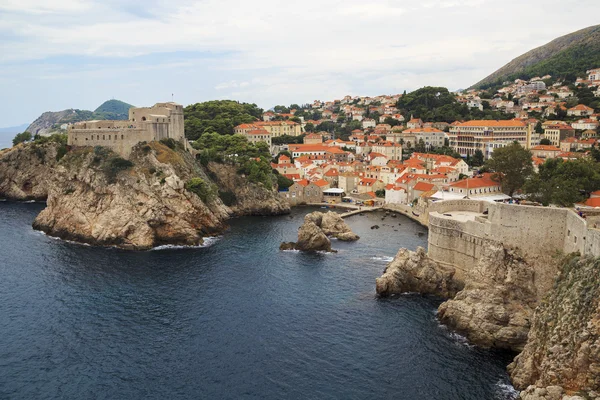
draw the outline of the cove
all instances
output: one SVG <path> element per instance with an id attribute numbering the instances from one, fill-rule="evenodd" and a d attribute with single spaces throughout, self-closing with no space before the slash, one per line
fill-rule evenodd
<path id="1" fill-rule="evenodd" d="M 280 242 L 293 240 L 305 214 L 315 209 L 295 207 L 291 217 L 247 217 L 231 220 L 229 232 L 205 248 L 136 252 L 85 246 L 53 239 L 32 230 L 31 223 L 43 205 L 0 201 L 0 398 L 101 399 L 272 399 L 291 398 L 314 399 L 514 399 L 505 370 L 510 356 L 474 348 L 439 325 L 434 315 L 440 300 L 411 294 L 383 300 L 375 297 L 375 280 L 400 247 L 426 246 L 425 228 L 404 217 L 382 219 L 381 212 L 352 217 L 345 220 L 362 239 L 354 243 L 332 242 L 337 254 L 308 254 L 278 251 Z M 369 229 L 377 223 L 379 230 Z"/>

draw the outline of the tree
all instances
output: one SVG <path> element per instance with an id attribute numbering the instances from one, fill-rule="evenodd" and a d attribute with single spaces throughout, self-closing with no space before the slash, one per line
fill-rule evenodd
<path id="1" fill-rule="evenodd" d="M 284 114 L 289 113 L 289 109 L 286 107 L 282 105 L 278 105 L 273 108 L 274 112 L 279 113 L 280 113 Z"/>
<path id="2" fill-rule="evenodd" d="M 552 143 L 549 139 L 545 138 L 544 138 L 540 140 L 540 145 L 551 145 Z"/>
<path id="3" fill-rule="evenodd" d="M 483 152 L 479 149 L 477 149 L 474 154 L 472 160 L 472 165 L 475 166 L 480 166 L 484 164 L 484 156 Z"/>
<path id="4" fill-rule="evenodd" d="M 427 150 L 426 149 L 425 143 L 423 139 L 420 139 L 416 145 L 415 146 L 415 151 L 418 152 L 423 153 Z"/>
<path id="5" fill-rule="evenodd" d="M 538 122 L 535 127 L 535 132 L 539 134 L 545 133 L 541 122 L 538 121 Z"/>
<path id="6" fill-rule="evenodd" d="M 375 192 L 376 197 L 383 198 L 385 197 L 385 190 L 381 189 L 376 191 Z"/>
<path id="7" fill-rule="evenodd" d="M 554 204 L 560 206 L 571 206 L 575 203 L 584 200 L 588 194 L 600 188 L 600 164 L 593 161 L 583 159 L 572 161 L 564 161 L 559 158 L 553 158 L 547 160 L 544 164 L 539 167 L 539 172 L 531 177 L 524 186 L 524 190 L 530 199 L 541 203 L 545 205 Z"/>
<path id="8" fill-rule="evenodd" d="M 486 166 L 494 172 L 493 178 L 500 182 L 505 192 L 512 196 L 516 190 L 520 189 L 524 184 L 529 176 L 533 174 L 532 156 L 530 151 L 525 149 L 518 142 L 514 142 L 510 145 L 502 148 L 495 149 L 491 158 L 486 162 Z"/>
<path id="9" fill-rule="evenodd" d="M 14 137 L 12 142 L 13 144 L 13 146 L 15 146 L 21 143 L 29 141 L 32 139 L 32 135 L 30 132 L 26 131 L 23 132 L 18 134 Z"/>
<path id="10" fill-rule="evenodd" d="M 185 136 L 191 140 L 196 140 L 206 133 L 214 132 L 224 135 L 232 135 L 234 132 L 234 127 L 243 123 L 249 123 L 254 122 L 262 117 L 263 110 L 254 104 L 242 103 L 230 100 L 216 100 L 206 102 L 193 104 L 184 108 L 184 118 Z"/>
<path id="11" fill-rule="evenodd" d="M 314 132 L 315 128 L 314 124 L 312 123 L 307 123 L 305 126 L 305 131 L 308 132 Z"/>

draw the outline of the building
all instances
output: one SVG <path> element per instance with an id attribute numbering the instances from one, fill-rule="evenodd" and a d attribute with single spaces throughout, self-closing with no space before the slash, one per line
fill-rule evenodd
<path id="1" fill-rule="evenodd" d="M 485 198 L 493 201 L 507 199 L 510 197 L 502 193 L 501 186 L 499 182 L 493 179 L 491 174 L 487 173 L 476 177 L 464 179 L 450 184 L 448 191 L 451 194 L 463 196 L 467 198 L 475 199 L 479 198 L 481 199 Z"/>
<path id="2" fill-rule="evenodd" d="M 284 120 L 282 121 L 258 121 L 251 123 L 238 125 L 234 129 L 234 134 L 245 134 L 249 131 L 254 130 L 263 129 L 267 131 L 271 134 L 271 137 L 277 137 L 285 135 L 294 136 L 298 136 L 302 134 L 302 126 L 294 121 Z"/>
<path id="3" fill-rule="evenodd" d="M 249 142 L 255 144 L 259 142 L 263 142 L 267 144 L 270 148 L 272 143 L 271 142 L 271 135 L 267 130 L 263 129 L 256 129 L 258 130 L 254 130 L 248 131 L 245 135 L 248 141 Z"/>
<path id="4" fill-rule="evenodd" d="M 319 134 L 315 133 L 310 133 L 305 136 L 303 140 L 304 144 L 322 144 L 323 140 L 323 136 Z"/>
<path id="5" fill-rule="evenodd" d="M 430 149 L 435 148 L 444 147 L 445 139 L 447 138 L 446 133 L 438 129 L 430 127 L 420 128 L 407 129 L 402 132 L 402 134 L 409 135 L 414 135 L 415 139 L 415 145 L 422 140 L 424 143 L 427 150 L 432 150 Z"/>
<path id="6" fill-rule="evenodd" d="M 556 147 L 559 147 L 561 142 L 567 138 L 575 136 L 575 130 L 570 126 L 566 124 L 561 124 L 559 125 L 551 125 L 547 126 L 544 130 L 544 138 L 550 140 L 551 144 Z"/>
<path id="7" fill-rule="evenodd" d="M 402 160 L 402 147 L 399 143 L 386 142 L 379 142 L 371 146 L 371 151 L 382 155 L 389 160 Z"/>
<path id="8" fill-rule="evenodd" d="M 293 185 L 289 187 L 287 191 L 280 191 L 278 195 L 287 200 L 289 204 L 293 206 L 301 204 L 314 203 L 320 203 L 323 199 L 323 194 L 321 189 L 313 183 L 305 179 L 293 183 Z"/>
<path id="9" fill-rule="evenodd" d="M 530 148 L 532 130 L 530 126 L 522 121 L 518 120 L 473 120 L 471 121 L 454 123 L 450 128 L 449 138 L 450 146 L 462 156 L 473 155 L 476 150 L 480 150 L 485 154 L 488 142 L 506 142 L 511 143 L 516 141 L 526 148 Z"/>
<path id="10" fill-rule="evenodd" d="M 587 71 L 588 76 L 588 80 L 592 82 L 592 83 L 596 81 L 600 81 L 600 68 L 596 68 L 598 69 L 594 69 Z"/>
<path id="11" fill-rule="evenodd" d="M 581 117 L 590 116 L 594 113 L 594 109 L 589 107 L 582 104 L 578 104 L 577 106 L 567 109 L 567 116 L 579 116 Z"/>
<path id="12" fill-rule="evenodd" d="M 550 145 L 539 145 L 531 148 L 532 156 L 535 157 L 544 159 L 549 158 L 554 158 L 558 156 L 562 152 L 560 148 Z"/>
<path id="13" fill-rule="evenodd" d="M 171 102 L 166 103 L 156 103 L 153 107 L 129 108 L 129 120 L 97 120 L 78 122 L 68 127 L 68 146 L 103 146 L 111 149 L 123 157 L 128 158 L 133 147 L 141 142 L 157 141 L 169 138 L 181 142 L 185 149 L 189 148 L 184 132 L 184 126 L 183 105 Z"/>

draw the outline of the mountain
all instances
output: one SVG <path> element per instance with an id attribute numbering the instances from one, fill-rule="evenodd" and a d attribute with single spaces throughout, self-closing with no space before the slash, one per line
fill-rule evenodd
<path id="1" fill-rule="evenodd" d="M 128 120 L 128 111 L 131 105 L 118 100 L 110 100 L 105 102 L 93 112 L 88 110 L 70 109 L 57 112 L 45 112 L 32 123 L 26 130 L 34 134 L 45 135 L 49 135 L 53 133 L 58 133 L 65 130 L 61 127 L 65 124 L 88 120 Z"/>
<path id="2" fill-rule="evenodd" d="M 595 25 L 557 38 L 547 44 L 532 50 L 516 58 L 484 79 L 471 87 L 483 89 L 502 84 L 502 82 L 517 79 L 527 79 L 537 76 L 551 75 L 553 77 L 561 77 L 574 81 L 577 76 L 582 76 L 587 70 L 600 67 L 600 25 Z"/>
<path id="3" fill-rule="evenodd" d="M 0 128 L 0 133 L 20 133 L 24 131 L 25 131 L 29 124 L 21 124 L 23 125 L 8 127 Z"/>
<path id="4" fill-rule="evenodd" d="M 97 108 L 94 113 L 98 116 L 102 115 L 107 117 L 102 119 L 124 120 L 128 119 L 128 112 L 129 108 L 134 107 L 130 104 L 126 103 L 119 100 L 112 99 L 105 102 Z"/>

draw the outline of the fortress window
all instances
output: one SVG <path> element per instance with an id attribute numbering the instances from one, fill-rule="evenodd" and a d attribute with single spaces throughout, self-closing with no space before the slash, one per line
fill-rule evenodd
<path id="1" fill-rule="evenodd" d="M 121 140 L 125 139 L 124 138 L 124 135 L 121 135 Z"/>
<path id="2" fill-rule="evenodd" d="M 146 121 L 146 117 L 144 117 L 146 116 L 142 117 L 142 121 Z"/>
<path id="3" fill-rule="evenodd" d="M 108 138 L 108 140 L 111 140 L 111 135 L 109 135 Z"/>

